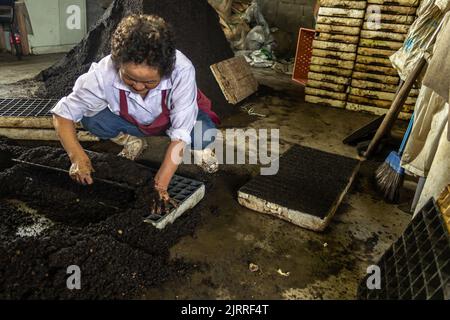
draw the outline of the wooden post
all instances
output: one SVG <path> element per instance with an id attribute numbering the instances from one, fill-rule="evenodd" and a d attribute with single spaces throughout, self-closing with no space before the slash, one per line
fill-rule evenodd
<path id="1" fill-rule="evenodd" d="M 5 36 L 4 32 L 3 27 L 4 26 L 0 25 L 0 52 L 2 52 L 6 50 L 6 43 Z"/>
<path id="2" fill-rule="evenodd" d="M 14 128 L 0 128 L 0 135 L 16 140 L 41 140 L 58 141 L 59 139 L 55 130 L 53 129 L 36 129 Z M 99 141 L 99 139 L 88 132 L 79 130 L 77 133 L 78 141 L 88 142 L 92 142 Z"/>
<path id="3" fill-rule="evenodd" d="M 29 55 L 30 51 L 28 39 L 28 35 L 25 20 L 25 3 L 23 2 L 16 2 L 15 5 L 17 24 L 18 24 L 19 32 L 21 36 L 21 43 L 23 55 Z"/>

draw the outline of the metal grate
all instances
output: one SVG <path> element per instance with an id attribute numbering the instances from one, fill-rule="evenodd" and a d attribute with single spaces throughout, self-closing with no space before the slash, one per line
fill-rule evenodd
<path id="1" fill-rule="evenodd" d="M 183 204 L 190 200 L 193 195 L 199 192 L 204 190 L 204 185 L 202 182 L 188 178 L 182 177 L 175 174 L 169 185 L 168 192 L 171 198 L 177 200 L 179 207 L 183 210 Z M 169 214 L 165 215 L 159 215 L 155 214 L 149 215 L 144 216 L 144 221 L 152 224 L 156 226 L 161 225 L 167 217 L 172 215 L 176 209 L 171 205 L 169 207 Z M 192 203 L 186 207 L 192 207 L 197 203 Z M 151 169 L 153 174 L 156 174 L 156 169 Z M 198 201 L 200 200 L 200 196 Z"/>
<path id="2" fill-rule="evenodd" d="M 51 116 L 49 111 L 55 106 L 58 101 L 57 99 L 23 99 L 8 98 L 4 99 L 0 99 L 0 117 L 47 117 Z"/>
<path id="3" fill-rule="evenodd" d="M 401 237 L 387 250 L 377 264 L 381 270 L 381 290 L 369 290 L 366 283 L 369 275 L 359 284 L 358 299 L 386 299 L 405 300 L 416 299 L 420 300 L 427 299 L 450 299 L 450 237 L 440 212 L 433 199 L 430 200 L 415 217 L 408 226 Z"/>

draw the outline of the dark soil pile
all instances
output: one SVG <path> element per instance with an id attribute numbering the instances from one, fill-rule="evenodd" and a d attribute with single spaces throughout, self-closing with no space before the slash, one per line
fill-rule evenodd
<path id="1" fill-rule="evenodd" d="M 211 65 L 230 58 L 234 56 L 229 44 L 226 39 L 219 23 L 219 18 L 215 10 L 208 4 L 207 0 L 144 0 L 144 6 L 143 11 L 147 14 L 155 14 L 162 17 L 171 24 L 175 32 L 176 38 L 177 48 L 185 54 L 193 63 L 196 69 L 197 81 L 198 87 L 212 100 L 214 109 L 222 118 L 231 115 L 235 109 L 226 100 L 210 69 Z"/>
<path id="2" fill-rule="evenodd" d="M 92 62 L 97 62 L 110 53 L 111 47 L 111 36 L 122 18 L 130 14 L 136 13 L 142 13 L 142 0 L 116 0 L 110 6 L 102 17 L 92 28 L 82 41 L 71 50 L 59 61 L 56 64 L 40 73 L 37 78 L 44 81 L 45 86 L 45 90 L 41 90 L 45 98 L 62 98 L 70 93 L 77 78 L 88 71 Z"/>
<path id="3" fill-rule="evenodd" d="M 135 298 L 146 288 L 153 287 L 170 278 L 182 276 L 194 267 L 181 261 L 169 260 L 169 249 L 183 236 L 192 235 L 201 220 L 202 203 L 161 231 L 143 222 L 142 217 L 148 213 L 148 196 L 152 177 L 148 168 L 133 162 L 108 154 L 89 153 L 90 157 L 96 171 L 95 176 L 128 184 L 132 189 L 123 189 L 100 182 L 88 187 L 77 186 L 66 174 L 37 169 L 21 164 L 0 171 L 0 299 L 56 299 Z M 196 67 L 199 88 L 213 101 L 215 110 L 222 116 L 229 115 L 233 109 L 226 101 L 209 68 L 211 64 L 230 58 L 233 54 L 220 27 L 218 16 L 205 0 L 169 0 L 165 1 L 115 0 L 102 17 L 83 40 L 55 65 L 41 73 L 39 77 L 45 82 L 45 98 L 60 98 L 70 93 L 77 78 L 88 70 L 92 62 L 98 61 L 109 53 L 111 35 L 122 18 L 131 13 L 148 13 L 160 15 L 174 27 L 179 49 L 191 59 Z M 0 150 L 6 150 L 19 159 L 66 169 L 71 165 L 66 154 L 61 148 L 41 147 L 33 148 L 15 145 L 13 141 L 0 138 Z M 81 270 L 81 290 L 69 290 L 66 285 L 67 267 L 77 264 Z M 33 227 L 41 220 L 52 222 L 32 235 L 18 233 L 19 228 Z M 24 210 L 23 203 L 30 209 Z"/>
<path id="4" fill-rule="evenodd" d="M 38 77 L 44 81 L 46 90 L 42 90 L 46 98 L 60 98 L 70 93 L 77 78 L 88 70 L 92 62 L 97 62 L 102 58 L 110 53 L 110 43 L 112 34 L 122 18 L 132 13 L 138 13 L 155 14 L 161 16 L 172 25 L 176 36 L 177 48 L 185 54 L 194 64 L 196 68 L 198 87 L 212 100 L 214 109 L 222 118 L 232 114 L 234 109 L 228 104 L 210 70 L 210 65 L 235 56 L 234 55 L 220 27 L 218 15 L 206 0 L 167 0 L 163 1 L 157 0 L 115 0 L 103 16 L 83 40 L 55 65 L 43 71 Z"/>
<path id="5" fill-rule="evenodd" d="M 138 164 L 107 154 L 90 153 L 97 177 L 123 182 L 131 186 L 134 190 L 122 189 L 99 183 L 89 187 L 78 186 L 65 175 L 44 170 L 37 170 L 25 165 L 16 165 L 0 172 L 0 299 L 56 299 L 136 298 L 147 288 L 156 287 L 169 278 L 181 276 L 194 267 L 181 261 L 169 260 L 169 250 L 181 237 L 192 234 L 201 221 L 202 203 L 176 220 L 174 224 L 160 230 L 144 223 L 142 218 L 148 211 L 147 200 L 151 176 L 149 170 Z M 211 65 L 234 56 L 220 27 L 218 15 L 205 0 L 169 0 L 163 1 L 115 0 L 98 22 L 81 42 L 56 64 L 39 75 L 38 79 L 44 81 L 45 87 L 41 94 L 47 98 L 60 98 L 69 94 L 77 78 L 88 70 L 92 62 L 96 62 L 110 53 L 110 40 L 113 32 L 122 18 L 132 13 L 156 14 L 165 18 L 174 28 L 178 49 L 188 56 L 196 67 L 198 86 L 213 102 L 215 111 L 224 118 L 235 110 L 226 101 L 209 68 Z M 17 158 L 47 165 L 68 169 L 69 161 L 63 149 L 46 147 L 33 148 L 15 145 L 13 141 L 0 139 L 0 150 L 7 149 Z M 66 285 L 67 269 L 71 265 L 78 265 L 81 269 L 81 290 L 68 290 Z M 34 226 L 39 219 L 47 219 L 53 223 L 35 236 L 20 236 L 17 229 L 26 226 Z M 17 200 L 37 212 L 33 215 L 19 206 Z"/>
<path id="6" fill-rule="evenodd" d="M 148 169 L 133 162 L 110 155 L 90 153 L 93 163 L 100 177 L 126 182 L 136 190 L 122 189 L 103 184 L 95 184 L 89 187 L 77 186 L 67 175 L 41 170 L 33 170 L 25 165 L 16 165 L 0 172 L 0 299 L 54 299 L 136 298 L 147 288 L 159 285 L 168 278 L 182 275 L 193 267 L 181 261 L 169 261 L 169 249 L 183 236 L 192 234 L 200 221 L 201 203 L 192 211 L 186 213 L 165 229 L 159 230 L 143 222 L 142 216 L 147 212 L 146 195 L 142 187 L 152 178 Z M 68 161 L 63 150 L 49 147 L 30 148 L 15 146 L 13 142 L 2 140 L 0 144 L 0 149 L 8 150 L 18 157 L 67 169 Z M 51 220 L 52 224 L 36 236 L 21 236 L 17 234 L 18 228 L 33 225 L 38 217 Z M 69 290 L 66 285 L 67 269 L 71 265 L 78 265 L 81 270 L 81 290 Z M 38 213 L 32 214 L 23 210 L 11 198 L 25 203 Z"/>

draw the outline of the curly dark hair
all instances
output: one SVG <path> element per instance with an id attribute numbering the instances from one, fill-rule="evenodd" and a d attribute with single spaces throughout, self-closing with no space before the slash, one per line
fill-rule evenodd
<path id="1" fill-rule="evenodd" d="M 112 37 L 112 49 L 111 53 L 113 62 L 118 66 L 124 63 L 133 62 L 138 64 L 145 63 L 152 67 L 158 68 L 161 77 L 170 76 L 174 68 L 176 52 L 173 34 L 170 25 L 167 24 L 163 18 L 153 15 L 136 14 L 124 17 L 119 24 Z"/>

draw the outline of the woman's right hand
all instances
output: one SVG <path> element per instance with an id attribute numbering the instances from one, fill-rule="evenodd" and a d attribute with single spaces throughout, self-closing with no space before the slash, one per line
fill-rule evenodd
<path id="1" fill-rule="evenodd" d="M 83 185 L 89 185 L 93 184 L 93 179 L 90 173 L 94 172 L 90 159 L 87 155 L 81 155 L 83 156 L 74 157 L 69 172 L 70 177 L 74 180 Z"/>

